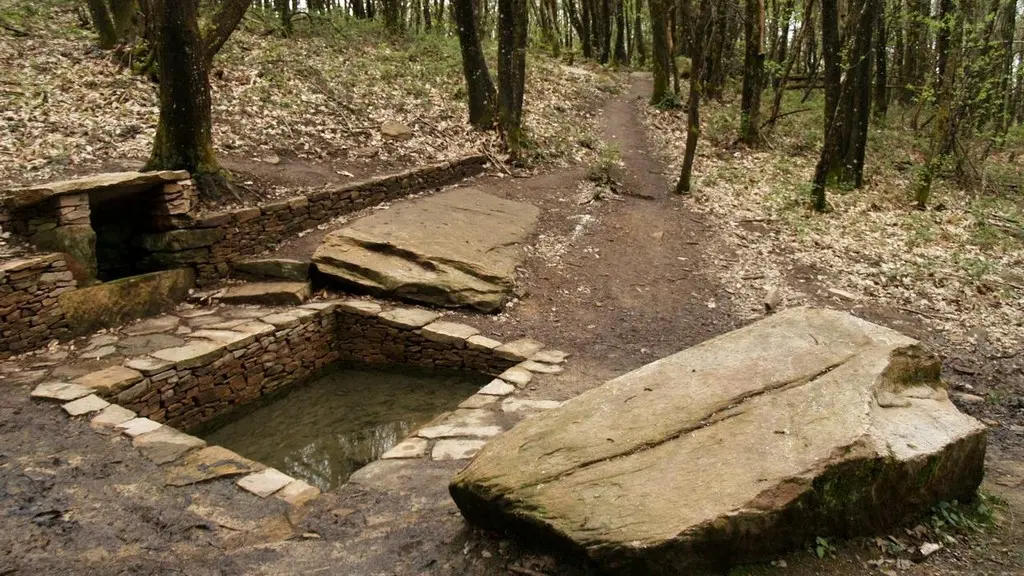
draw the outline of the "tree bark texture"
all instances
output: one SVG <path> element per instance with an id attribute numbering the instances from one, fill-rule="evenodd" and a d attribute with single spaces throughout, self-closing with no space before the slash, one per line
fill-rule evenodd
<path id="1" fill-rule="evenodd" d="M 453 0 L 454 17 L 460 43 L 464 75 L 467 85 L 470 123 L 477 128 L 488 129 L 494 127 L 495 113 L 496 91 L 489 72 L 477 29 L 472 0 Z"/>

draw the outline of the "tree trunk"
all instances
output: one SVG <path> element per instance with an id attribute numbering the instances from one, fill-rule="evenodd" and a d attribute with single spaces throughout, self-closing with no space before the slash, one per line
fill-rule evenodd
<path id="1" fill-rule="evenodd" d="M 702 75 L 700 72 L 705 66 L 704 60 L 706 56 L 708 29 L 711 25 L 711 0 L 700 0 L 698 16 L 691 33 L 692 45 L 690 51 L 692 60 L 687 107 L 687 137 L 683 163 L 680 176 L 675 189 L 675 194 L 686 194 L 692 191 L 691 179 L 693 166 L 700 133 L 700 121 L 699 108 L 702 91 L 701 82 Z"/>
<path id="2" fill-rule="evenodd" d="M 647 65 L 646 64 L 647 53 L 642 30 L 642 22 L 643 0 L 635 0 L 634 35 L 634 47 L 640 67 Z"/>
<path id="3" fill-rule="evenodd" d="M 759 142 L 761 96 L 764 82 L 764 61 L 765 57 L 764 46 L 765 19 L 764 0 L 745 0 L 746 11 L 744 22 L 745 54 L 741 103 L 741 120 L 740 139 L 749 146 L 756 146 Z"/>
<path id="4" fill-rule="evenodd" d="M 863 0 L 863 5 L 858 18 L 854 41 L 851 51 L 850 71 L 847 75 L 848 81 L 853 83 L 851 108 L 844 116 L 850 127 L 848 131 L 849 138 L 844 151 L 843 182 L 859 189 L 863 184 L 863 172 L 871 108 L 873 46 L 872 39 L 874 30 L 878 25 L 877 6 L 882 0 Z"/>
<path id="5" fill-rule="evenodd" d="M 159 99 L 160 114 L 152 151 L 144 170 L 184 169 L 189 171 L 197 181 L 201 192 L 215 197 L 219 195 L 218 186 L 226 182 L 214 153 L 212 137 L 211 97 L 207 63 L 197 18 L 199 0 L 153 0 L 153 13 L 157 20 L 156 50 L 160 73 Z"/>
<path id="6" fill-rule="evenodd" d="M 499 119 L 507 147 L 513 161 L 518 160 L 522 153 L 523 135 L 522 124 L 526 55 L 529 15 L 527 0 L 498 0 L 498 31 L 499 35 L 498 74 L 499 90 L 498 97 Z"/>
<path id="7" fill-rule="evenodd" d="M 623 65 L 628 64 L 628 60 L 626 46 L 626 25 L 624 6 L 624 0 L 614 0 L 615 22 L 614 60 L 615 64 Z"/>
<path id="8" fill-rule="evenodd" d="M 464 75 L 467 85 L 470 124 L 481 129 L 489 129 L 494 127 L 496 91 L 489 72 L 477 30 L 472 0 L 453 0 L 452 4 L 455 23 L 460 43 Z"/>
<path id="9" fill-rule="evenodd" d="M 211 25 L 205 36 L 205 51 L 206 61 L 208 66 L 241 21 L 252 0 L 221 0 L 212 18 Z"/>
<path id="10" fill-rule="evenodd" d="M 875 118 L 880 121 L 884 120 L 887 114 L 888 106 L 888 84 L 889 78 L 887 61 L 888 55 L 888 35 L 890 28 L 887 22 L 888 13 L 886 9 L 885 0 L 878 0 L 878 13 L 877 17 L 878 27 L 878 35 L 875 50 L 875 80 L 873 101 Z"/>
<path id="11" fill-rule="evenodd" d="M 822 52 L 824 63 L 825 109 L 824 120 L 826 133 L 833 122 L 839 102 L 839 95 L 841 91 L 842 68 L 841 53 L 839 39 L 839 22 L 837 0 L 822 0 L 821 22 L 822 30 Z"/>
<path id="12" fill-rule="evenodd" d="M 118 41 L 118 36 L 109 10 L 104 0 L 88 0 L 87 2 L 93 25 L 97 29 L 99 47 L 103 49 L 110 49 L 117 45 Z"/>
<path id="13" fill-rule="evenodd" d="M 671 69 L 668 36 L 665 14 L 665 3 L 669 0 L 649 0 L 652 42 L 653 81 L 654 86 L 650 104 L 661 105 L 667 100 L 669 93 L 669 77 Z"/>

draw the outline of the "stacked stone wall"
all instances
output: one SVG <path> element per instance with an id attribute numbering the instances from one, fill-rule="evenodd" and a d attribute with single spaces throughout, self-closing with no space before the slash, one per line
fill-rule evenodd
<path id="1" fill-rule="evenodd" d="M 457 160 L 409 170 L 378 178 L 348 184 L 301 196 L 253 207 L 202 215 L 186 226 L 145 237 L 142 244 L 151 252 L 145 263 L 150 270 L 189 266 L 196 267 L 199 284 L 208 284 L 229 275 L 233 261 L 269 250 L 301 231 L 323 224 L 339 216 L 422 191 L 446 186 L 482 172 L 487 162 L 486 156 L 471 156 Z"/>
<path id="2" fill-rule="evenodd" d="M 76 283 L 62 254 L 45 254 L 0 263 L 0 359 L 45 346 L 52 340 L 64 340 L 72 335 L 66 318 L 58 302 L 58 295 L 76 289 Z"/>
<path id="3" fill-rule="evenodd" d="M 145 417 L 183 429 L 190 429 L 281 388 L 312 377 L 333 363 L 398 363 L 418 366 L 471 370 L 497 376 L 517 362 L 500 356 L 491 349 L 472 348 L 465 340 L 438 342 L 427 339 L 419 328 L 393 326 L 376 314 L 366 314 L 329 303 L 316 303 L 267 316 L 225 331 L 197 332 L 194 336 L 213 339 L 200 344 L 194 340 L 182 348 L 156 352 L 150 357 L 134 359 L 125 364 L 129 369 L 138 371 L 137 378 L 122 379 L 126 387 L 108 389 L 104 394 L 108 399 Z"/>

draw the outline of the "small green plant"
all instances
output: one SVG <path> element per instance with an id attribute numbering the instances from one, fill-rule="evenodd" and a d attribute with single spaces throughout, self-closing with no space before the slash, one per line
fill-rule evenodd
<path id="1" fill-rule="evenodd" d="M 995 496 L 979 491 L 974 502 L 967 504 L 962 504 L 955 500 L 951 502 L 942 501 L 932 509 L 932 513 L 929 523 L 932 530 L 936 533 L 942 535 L 952 535 L 958 533 L 980 532 L 994 524 L 995 520 L 995 509 L 1000 502 Z"/>
<path id="2" fill-rule="evenodd" d="M 836 548 L 824 537 L 819 536 L 815 538 L 813 549 L 814 553 L 819 559 L 823 559 L 826 555 L 833 558 L 836 554 Z"/>
<path id="3" fill-rule="evenodd" d="M 612 174 L 613 170 L 621 164 L 621 156 L 616 144 L 609 144 L 602 147 L 595 162 L 590 168 L 587 175 L 587 179 L 595 183 L 602 185 L 608 184 L 614 181 Z"/>

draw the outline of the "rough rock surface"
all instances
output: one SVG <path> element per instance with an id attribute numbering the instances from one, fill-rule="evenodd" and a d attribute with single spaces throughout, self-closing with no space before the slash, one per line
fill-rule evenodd
<path id="1" fill-rule="evenodd" d="M 533 233 L 539 210 L 531 205 L 502 199 L 471 188 L 462 188 L 403 204 L 355 221 L 350 225 L 329 234 L 313 256 L 313 263 L 322 274 L 337 280 L 376 293 L 444 306 L 463 306 L 494 312 L 503 305 L 513 288 L 515 267 L 522 255 L 520 246 Z"/>
<path id="2" fill-rule="evenodd" d="M 939 501 L 970 498 L 981 481 L 986 442 L 984 425 L 956 410 L 939 379 L 940 361 L 911 339 L 841 312 L 795 308 L 635 370 L 524 422 L 491 442 L 452 482 L 450 492 L 464 515 L 474 523 L 544 541 L 587 556 L 603 570 L 650 574 L 700 573 L 799 546 L 816 535 L 854 535 L 879 531 L 924 512 Z"/>

